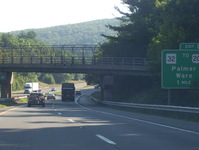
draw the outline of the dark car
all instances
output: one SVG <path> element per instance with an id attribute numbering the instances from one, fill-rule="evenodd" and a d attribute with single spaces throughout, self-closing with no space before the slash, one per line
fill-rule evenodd
<path id="1" fill-rule="evenodd" d="M 95 85 L 94 88 L 97 89 L 99 88 L 99 85 Z"/>
<path id="2" fill-rule="evenodd" d="M 56 91 L 56 88 L 52 88 L 51 91 Z"/>
<path id="3" fill-rule="evenodd" d="M 81 91 L 77 90 L 76 93 L 76 95 L 81 95 Z"/>
<path id="4" fill-rule="evenodd" d="M 31 105 L 43 105 L 41 106 L 45 107 L 45 97 L 43 93 L 35 92 L 34 92 L 30 93 L 30 95 L 28 97 L 28 107 L 31 107 Z"/>
<path id="5" fill-rule="evenodd" d="M 55 100 L 56 98 L 55 99 L 55 94 L 48 94 L 47 96 L 47 100 L 51 99 Z"/>

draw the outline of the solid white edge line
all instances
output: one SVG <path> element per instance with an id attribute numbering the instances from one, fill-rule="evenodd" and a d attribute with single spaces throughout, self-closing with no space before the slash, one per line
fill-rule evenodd
<path id="1" fill-rule="evenodd" d="M 114 116 L 128 119 L 136 121 L 145 123 L 158 126 L 161 127 L 162 127 L 175 130 L 187 133 L 196 134 L 194 135 L 199 135 L 199 132 L 188 130 L 184 129 L 171 126 L 162 124 L 149 121 L 147 121 L 139 119 L 129 117 L 115 114 L 111 113 L 104 112 L 102 111 L 98 111 L 84 106 L 78 103 L 78 100 L 83 96 L 89 93 L 90 93 L 92 92 L 88 92 L 84 94 L 79 97 L 75 100 L 75 103 L 81 107 L 86 109 L 92 111 L 105 114 Z"/>
<path id="2" fill-rule="evenodd" d="M 116 145 L 116 143 L 101 135 L 97 134 L 96 136 L 102 140 L 110 144 L 115 145 Z"/>

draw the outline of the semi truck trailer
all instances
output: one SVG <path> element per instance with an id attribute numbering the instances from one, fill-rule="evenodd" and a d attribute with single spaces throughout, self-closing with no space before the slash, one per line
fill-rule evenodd
<path id="1" fill-rule="evenodd" d="M 74 101 L 75 99 L 75 87 L 74 83 L 62 83 L 62 101 L 68 101 L 66 100 Z"/>

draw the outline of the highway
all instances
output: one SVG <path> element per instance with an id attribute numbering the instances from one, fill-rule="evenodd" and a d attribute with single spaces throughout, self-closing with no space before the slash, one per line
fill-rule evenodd
<path id="1" fill-rule="evenodd" d="M 57 100 L 50 100 L 46 101 L 46 107 L 38 106 L 34 106 L 29 108 L 26 104 L 12 107 L 0 111 L 0 150 L 195 150 L 199 149 L 199 123 L 193 122 L 189 122 L 167 118 L 123 111 L 99 105 L 89 99 L 89 93 L 94 89 L 89 89 L 85 90 L 82 90 L 82 95 L 77 97 L 75 102 L 62 102 L 60 96 L 57 96 Z"/>

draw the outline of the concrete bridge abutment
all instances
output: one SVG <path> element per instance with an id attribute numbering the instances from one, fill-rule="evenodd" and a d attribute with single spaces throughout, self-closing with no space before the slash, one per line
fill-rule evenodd
<path id="1" fill-rule="evenodd" d="M 111 101 L 112 99 L 112 90 L 113 92 L 114 79 L 113 75 L 101 75 L 100 78 L 101 94 L 101 98 L 102 100 Z"/>
<path id="2" fill-rule="evenodd" d="M 1 98 L 11 98 L 12 96 L 12 87 L 13 77 L 13 73 L 11 72 L 1 72 L 0 74 L 0 78 L 1 92 Z"/>

